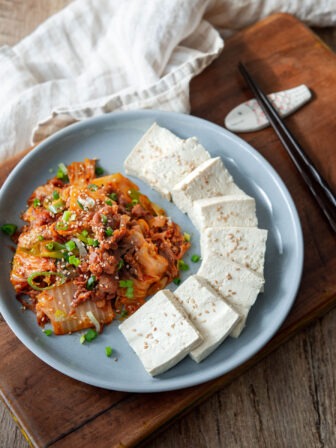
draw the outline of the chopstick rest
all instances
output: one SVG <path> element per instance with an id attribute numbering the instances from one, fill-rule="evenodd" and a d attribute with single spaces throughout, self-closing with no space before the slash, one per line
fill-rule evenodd
<path id="1" fill-rule="evenodd" d="M 270 125 L 270 124 L 265 114 L 255 98 L 254 98 L 237 106 L 225 117 L 224 124 L 227 129 L 233 132 L 247 132 L 260 130 Z M 297 110 L 309 101 L 313 97 L 309 89 L 306 85 L 300 85 L 290 89 L 269 94 L 268 97 L 271 102 L 281 117 L 286 117 Z"/>

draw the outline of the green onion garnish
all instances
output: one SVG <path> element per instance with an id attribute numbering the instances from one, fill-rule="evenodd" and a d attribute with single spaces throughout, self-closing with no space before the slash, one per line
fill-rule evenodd
<path id="1" fill-rule="evenodd" d="M 105 231 L 105 235 L 108 236 L 108 237 L 113 235 L 113 229 L 111 227 L 107 227 Z"/>
<path id="2" fill-rule="evenodd" d="M 125 309 L 124 309 L 121 311 L 120 318 L 126 318 L 124 317 L 128 316 L 128 311 Z"/>
<path id="3" fill-rule="evenodd" d="M 178 267 L 181 271 L 185 271 L 189 270 L 189 265 L 184 262 L 183 260 L 179 260 L 178 263 Z"/>
<path id="4" fill-rule="evenodd" d="M 67 241 L 65 244 L 66 249 L 70 252 L 72 252 L 76 247 L 76 245 L 74 241 L 70 240 L 71 241 Z"/>
<path id="5" fill-rule="evenodd" d="M 191 240 L 191 235 L 185 232 L 183 236 L 185 241 L 190 242 Z"/>
<path id="6" fill-rule="evenodd" d="M 53 333 L 51 329 L 47 329 L 43 330 L 43 333 L 47 336 L 51 336 L 52 334 Z"/>
<path id="7" fill-rule="evenodd" d="M 50 211 L 55 214 L 56 214 L 61 211 L 65 208 L 65 202 L 61 199 L 59 199 L 57 200 L 48 206 L 49 211 Z"/>
<path id="8" fill-rule="evenodd" d="M 41 235 L 38 235 L 37 238 L 38 241 L 43 241 L 44 239 L 45 238 Z"/>
<path id="9" fill-rule="evenodd" d="M 88 231 L 84 229 L 81 233 L 81 234 L 83 237 L 87 237 L 88 235 Z"/>
<path id="10" fill-rule="evenodd" d="M 82 203 L 78 200 L 77 199 L 77 204 L 78 204 L 80 208 L 84 210 L 84 207 Z"/>
<path id="11" fill-rule="evenodd" d="M 106 346 L 105 349 L 105 353 L 107 357 L 111 357 L 113 352 L 113 351 L 112 347 L 108 346 Z"/>
<path id="12" fill-rule="evenodd" d="M 134 288 L 132 287 L 128 287 L 126 290 L 125 296 L 128 298 L 133 298 L 134 296 Z"/>
<path id="13" fill-rule="evenodd" d="M 10 236 L 14 235 L 17 229 L 17 226 L 14 224 L 5 224 L 0 227 L 2 232 Z"/>
<path id="14" fill-rule="evenodd" d="M 107 216 L 103 214 L 101 216 L 101 220 L 103 224 L 106 224 L 108 220 Z"/>
<path id="15" fill-rule="evenodd" d="M 105 200 L 105 204 L 110 206 L 114 205 L 113 204 L 111 200 Z"/>
<path id="16" fill-rule="evenodd" d="M 71 218 L 72 216 L 72 212 L 68 210 L 67 210 L 63 212 L 63 214 L 62 218 L 64 222 L 68 222 Z"/>
<path id="17" fill-rule="evenodd" d="M 52 194 L 53 199 L 55 200 L 59 199 L 59 194 L 57 190 L 54 190 Z"/>
<path id="18" fill-rule="evenodd" d="M 124 260 L 122 259 L 120 259 L 117 266 L 117 270 L 120 270 L 124 265 Z"/>
<path id="19" fill-rule="evenodd" d="M 95 171 L 96 176 L 100 176 L 104 173 L 104 169 L 102 167 L 96 166 Z"/>
<path id="20" fill-rule="evenodd" d="M 191 256 L 191 261 L 195 263 L 199 262 L 200 258 L 201 258 L 200 255 L 194 254 Z"/>
<path id="21" fill-rule="evenodd" d="M 56 177 L 64 181 L 68 181 L 68 175 L 67 177 L 68 171 L 67 173 L 67 168 L 64 163 L 60 163 L 58 166 L 58 171 L 57 169 Z"/>
<path id="22" fill-rule="evenodd" d="M 64 230 L 62 231 L 68 230 L 68 224 L 58 221 L 56 224 L 55 228 L 57 229 L 55 230 Z"/>
<path id="23" fill-rule="evenodd" d="M 87 281 L 86 285 L 86 289 L 91 290 L 93 289 L 96 283 L 96 277 L 93 275 L 91 275 Z"/>
<path id="24" fill-rule="evenodd" d="M 97 239 L 87 238 L 87 245 L 89 246 L 98 247 L 99 245 L 99 241 Z"/>
<path id="25" fill-rule="evenodd" d="M 36 271 L 38 272 L 33 272 L 27 279 L 28 284 L 35 290 L 40 291 L 51 289 L 64 283 L 65 283 L 66 279 L 65 275 L 61 273 L 57 272 L 47 271 Z M 35 278 L 40 277 L 53 277 L 51 276 L 60 277 L 60 281 L 55 280 L 57 281 L 51 285 L 44 287 L 40 287 L 34 282 Z"/>
<path id="26" fill-rule="evenodd" d="M 83 335 L 85 334 L 81 335 L 80 339 L 80 343 L 83 344 L 85 343 L 85 335 Z"/>
<path id="27" fill-rule="evenodd" d="M 179 278 L 175 278 L 174 280 L 173 278 L 173 283 L 177 285 L 180 285 L 181 281 L 181 279 Z"/>
<path id="28" fill-rule="evenodd" d="M 69 258 L 68 263 L 76 267 L 78 267 L 80 264 L 80 259 L 77 257 L 73 255 L 72 254 Z"/>
<path id="29" fill-rule="evenodd" d="M 94 329 L 90 328 L 84 335 L 85 340 L 86 342 L 90 342 L 97 338 L 98 334 Z"/>
<path id="30" fill-rule="evenodd" d="M 138 204 L 139 203 L 139 199 L 132 199 L 132 204 L 133 206 Z"/>
<path id="31" fill-rule="evenodd" d="M 52 251 L 54 248 L 54 243 L 52 242 L 48 243 L 45 245 L 45 247 L 48 251 Z"/>
<path id="32" fill-rule="evenodd" d="M 119 286 L 123 288 L 133 287 L 133 280 L 120 280 L 119 282 Z"/>
<path id="33" fill-rule="evenodd" d="M 99 185 L 93 184 L 89 184 L 88 187 L 89 190 L 92 191 L 97 191 L 99 187 L 97 186 Z"/>
<path id="34" fill-rule="evenodd" d="M 37 198 L 35 198 L 33 202 L 33 206 L 36 207 L 40 206 L 41 204 L 40 200 Z"/>
<path id="35" fill-rule="evenodd" d="M 108 194 L 108 196 L 111 200 L 116 201 L 117 201 L 118 196 L 117 195 L 116 193 L 110 193 L 112 194 Z"/>

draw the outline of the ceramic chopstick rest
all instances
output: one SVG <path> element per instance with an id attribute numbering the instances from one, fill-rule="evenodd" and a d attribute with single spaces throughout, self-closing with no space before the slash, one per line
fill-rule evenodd
<path id="1" fill-rule="evenodd" d="M 226 117 L 224 121 L 225 127 L 229 130 L 235 132 L 247 132 L 260 130 L 268 126 L 269 124 L 268 120 L 256 99 L 252 99 L 234 108 Z M 271 101 L 273 105 L 282 117 L 287 116 L 297 110 L 311 99 L 312 95 L 308 87 L 304 85 L 301 85 L 294 88 L 270 94 L 268 97 Z"/>

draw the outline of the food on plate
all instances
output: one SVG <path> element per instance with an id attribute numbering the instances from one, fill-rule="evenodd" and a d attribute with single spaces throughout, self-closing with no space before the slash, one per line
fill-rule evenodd
<path id="1" fill-rule="evenodd" d="M 206 160 L 210 159 L 210 155 L 198 141 L 196 138 L 181 139 L 168 130 L 154 123 L 139 141 L 126 159 L 124 164 L 126 173 L 137 177 L 141 179 L 168 199 L 171 199 L 171 192 L 174 186 L 183 178 Z"/>
<path id="2" fill-rule="evenodd" d="M 263 277 L 267 235 L 267 230 L 261 229 L 254 227 L 209 227 L 204 229 L 201 235 L 201 250 L 203 258 L 214 253 L 225 257 L 254 271 Z"/>
<path id="3" fill-rule="evenodd" d="M 208 227 L 223 227 L 227 226 L 244 227 L 256 227 L 258 224 L 256 213 L 255 199 L 248 196 L 227 195 L 197 200 L 193 203 L 193 209 L 191 214 L 189 215 L 195 226 L 201 231 Z"/>
<path id="4" fill-rule="evenodd" d="M 216 290 L 222 295 L 229 305 L 233 307 L 242 317 L 242 321 L 234 329 L 231 335 L 237 337 L 244 327 L 248 312 L 255 302 L 259 293 L 264 285 L 264 281 L 262 277 L 249 269 L 243 266 L 213 252 L 204 258 L 197 274 L 207 280 L 215 290 Z"/>
<path id="5" fill-rule="evenodd" d="M 197 330 L 191 323 L 185 313 L 176 300 L 172 292 L 168 290 L 162 290 L 157 293 L 131 316 L 119 325 L 119 328 L 126 339 L 141 361 L 146 371 L 153 376 L 160 374 L 171 368 L 188 355 L 188 353 L 202 341 L 202 337 Z"/>
<path id="6" fill-rule="evenodd" d="M 209 159 L 204 162 L 174 186 L 172 190 L 172 199 L 176 206 L 182 211 L 188 214 L 192 213 L 192 209 L 194 201 L 207 198 L 225 195 L 245 195 L 243 191 L 235 184 L 232 177 L 224 165 L 220 157 L 219 157 Z"/>
<path id="7" fill-rule="evenodd" d="M 212 353 L 224 340 L 228 336 L 240 319 L 240 315 L 230 306 L 226 303 L 222 296 L 215 291 L 204 279 L 196 275 L 193 275 L 183 282 L 174 292 L 174 294 L 181 305 L 186 312 L 193 325 L 197 328 L 203 338 L 203 342 L 193 349 L 190 353 L 191 358 L 196 362 L 200 362 Z"/>
<path id="8" fill-rule="evenodd" d="M 61 163 L 56 176 L 35 190 L 28 200 L 28 206 L 21 218 L 27 223 L 19 234 L 11 272 L 11 281 L 21 302 L 36 313 L 38 323 L 42 326 L 50 321 L 56 334 L 63 334 L 90 327 L 100 330 L 102 325 L 111 322 L 116 315 L 129 315 L 140 307 L 148 296 L 163 288 L 179 275 L 179 262 L 191 244 L 185 239 L 178 225 L 165 215 L 163 210 L 142 194 L 134 183 L 119 173 L 96 178 L 96 161 L 86 159 L 82 162 L 73 162 L 67 167 Z"/>

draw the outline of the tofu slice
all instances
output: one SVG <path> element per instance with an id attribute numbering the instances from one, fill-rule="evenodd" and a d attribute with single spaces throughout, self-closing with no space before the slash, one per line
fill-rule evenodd
<path id="1" fill-rule="evenodd" d="M 175 295 L 187 314 L 192 323 L 199 331 L 203 338 L 203 342 L 190 352 L 190 355 L 193 360 L 199 363 L 213 352 L 224 340 L 228 336 L 240 319 L 239 314 L 231 307 L 224 300 L 203 278 L 193 275 L 183 282 L 174 292 Z"/>
<path id="2" fill-rule="evenodd" d="M 201 252 L 203 258 L 214 253 L 220 255 L 229 259 L 252 270 L 263 277 L 265 256 L 267 236 L 267 230 L 251 227 L 208 227 L 201 233 Z"/>
<path id="3" fill-rule="evenodd" d="M 171 192 L 175 184 L 179 182 L 187 175 L 206 160 L 210 159 L 210 155 L 198 141 L 195 137 L 189 138 L 185 140 L 178 137 L 167 129 L 159 126 L 155 122 L 144 135 L 133 149 L 125 161 L 124 165 L 126 173 L 137 177 L 143 180 L 169 200 L 171 199 Z"/>
<path id="4" fill-rule="evenodd" d="M 204 258 L 197 275 L 203 277 L 209 282 L 211 286 L 221 294 L 229 305 L 233 307 L 242 317 L 246 319 L 249 310 L 255 302 L 259 293 L 263 287 L 264 281 L 261 277 L 249 269 L 221 256 L 217 254 L 210 254 Z"/>
<path id="5" fill-rule="evenodd" d="M 256 206 L 254 198 L 248 196 L 234 195 L 229 195 L 197 200 L 193 204 L 192 214 L 189 215 L 194 224 L 200 231 L 207 227 L 223 227 L 227 226 L 244 227 L 257 227 L 258 223 L 256 213 Z"/>
<path id="6" fill-rule="evenodd" d="M 172 197 L 173 201 L 180 210 L 189 214 L 192 209 L 193 203 L 195 200 L 225 195 L 246 195 L 235 183 L 229 172 L 224 165 L 220 157 L 216 157 L 205 161 L 178 183 L 174 187 L 172 191 Z"/>
<path id="7" fill-rule="evenodd" d="M 162 290 L 157 293 L 132 315 L 118 326 L 132 348 L 140 359 L 146 371 L 153 376 L 161 374 L 177 364 L 180 361 L 192 350 L 204 340 L 198 331 L 191 323 L 175 298 L 173 293 L 168 290 Z"/>

